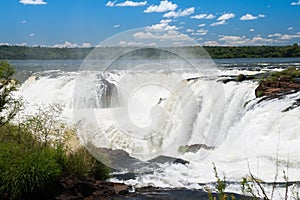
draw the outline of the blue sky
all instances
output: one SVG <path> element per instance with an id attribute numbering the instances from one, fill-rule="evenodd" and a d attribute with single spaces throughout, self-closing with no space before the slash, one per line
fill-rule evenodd
<path id="1" fill-rule="evenodd" d="M 2 0 L 0 4 L 1 10 L 0 15 L 1 21 L 0 44 L 26 45 L 31 46 L 82 47 L 94 46 L 113 35 L 131 29 L 145 27 L 152 30 L 163 30 L 172 36 L 177 31 L 192 38 L 202 45 L 289 45 L 300 42 L 300 0 L 180 0 L 135 0 L 131 1 L 125 0 L 114 0 L 110 1 L 104 0 Z"/>

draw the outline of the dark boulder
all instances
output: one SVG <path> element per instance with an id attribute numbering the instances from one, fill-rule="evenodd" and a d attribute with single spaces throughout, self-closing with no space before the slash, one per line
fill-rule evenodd
<path id="1" fill-rule="evenodd" d="M 97 199 L 114 199 L 119 195 L 124 195 L 128 193 L 128 186 L 124 184 L 120 183 L 116 183 L 101 181 L 97 181 L 91 178 L 87 177 L 83 178 L 73 177 L 69 177 L 60 181 L 61 189 L 59 193 L 55 198 L 55 199 L 60 200 L 69 200 L 86 199 L 90 200 Z"/>

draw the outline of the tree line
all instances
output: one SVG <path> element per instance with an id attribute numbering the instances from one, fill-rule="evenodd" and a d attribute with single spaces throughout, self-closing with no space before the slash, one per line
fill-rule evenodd
<path id="1" fill-rule="evenodd" d="M 85 58 L 94 48 L 60 48 L 40 47 L 12 46 L 2 45 L 0 48 L 0 59 L 3 60 L 80 60 Z M 215 47 L 207 46 L 203 47 L 211 57 L 216 59 L 229 58 L 268 58 L 291 57 L 300 57 L 300 48 L 298 44 L 286 46 L 213 46 Z M 97 59 L 106 59 L 115 54 L 116 51 L 123 51 L 119 49 L 129 48 L 133 47 L 96 47 L 106 53 L 97 55 Z M 193 52 L 197 52 L 199 49 L 199 47 L 171 47 L 171 49 L 186 50 Z M 145 55 L 153 55 L 153 48 L 149 48 L 144 51 Z"/>

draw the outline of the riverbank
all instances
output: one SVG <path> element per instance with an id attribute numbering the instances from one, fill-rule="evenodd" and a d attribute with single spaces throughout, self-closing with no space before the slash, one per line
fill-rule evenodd
<path id="1" fill-rule="evenodd" d="M 167 199 L 174 200 L 180 200 L 188 198 L 190 200 L 205 200 L 209 199 L 209 192 L 202 190 L 179 188 L 167 188 L 149 187 L 145 187 L 134 189 L 133 187 L 120 183 L 107 182 L 101 181 L 97 181 L 90 178 L 80 178 L 76 177 L 70 178 L 62 180 L 59 185 L 61 191 L 53 199 L 60 200 L 75 200 L 79 199 L 94 200 L 98 199 L 107 200 L 115 199 L 126 200 L 146 200 L 150 199 L 163 200 Z M 232 193 L 226 193 L 227 196 L 233 197 L 237 200 L 242 199 L 246 200 L 251 199 L 250 197 Z M 216 193 L 212 193 L 212 198 L 220 196 Z"/>

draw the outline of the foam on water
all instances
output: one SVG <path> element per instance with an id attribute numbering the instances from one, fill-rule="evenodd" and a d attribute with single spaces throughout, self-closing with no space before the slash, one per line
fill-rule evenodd
<path id="1" fill-rule="evenodd" d="M 178 156 L 190 162 L 190 165 L 174 164 L 170 163 L 162 165 L 152 173 L 140 175 L 134 180 L 127 180 L 126 183 L 134 184 L 138 187 L 145 186 L 199 188 L 203 187 L 197 183 L 207 183 L 216 181 L 212 168 L 212 162 L 214 162 L 221 175 L 225 174 L 228 181 L 238 182 L 243 177 L 249 175 L 249 170 L 263 181 L 272 182 L 276 173 L 280 172 L 288 166 L 289 181 L 300 181 L 300 175 L 300 118 L 300 107 L 286 112 L 281 112 L 300 97 L 300 93 L 289 95 L 284 98 L 258 102 L 253 93 L 258 84 L 249 80 L 241 83 L 231 82 L 225 84 L 204 78 L 187 81 L 175 82 L 173 74 L 160 73 L 150 76 L 146 74 L 132 74 L 123 79 L 124 72 L 120 71 L 103 75 L 101 77 L 117 88 L 120 104 L 126 104 L 128 98 L 131 99 L 129 106 L 129 111 L 130 120 L 142 126 L 134 129 L 140 131 L 138 137 L 129 137 L 121 131 L 115 123 L 114 112 L 111 108 L 98 104 L 101 99 L 101 92 L 99 88 L 104 82 L 95 84 L 101 75 L 86 71 L 85 77 L 92 83 L 84 91 L 87 95 L 86 102 L 94 108 L 96 119 L 102 119 L 97 122 L 97 127 L 89 128 L 94 144 L 100 147 L 106 147 L 125 150 L 132 156 L 145 160 L 150 158 L 144 155 L 157 155 L 152 152 L 159 152 L 164 155 L 173 156 Z M 71 110 L 74 104 L 73 99 L 74 86 L 79 72 L 51 72 L 40 74 L 38 73 L 28 79 L 21 87 L 19 93 L 31 106 L 27 106 L 28 112 L 34 112 L 34 105 L 57 103 L 63 104 L 65 108 L 64 116 L 70 123 L 73 118 Z M 146 85 L 139 88 L 133 97 L 128 94 L 140 84 L 139 80 L 148 79 L 168 81 L 163 85 L 173 84 L 177 86 L 176 92 L 167 88 L 159 90 L 155 85 Z M 186 144 L 203 144 L 215 146 L 214 150 L 200 149 L 197 153 L 187 152 L 182 155 L 178 153 L 178 147 Z M 236 75 L 240 73 L 253 74 L 260 71 L 223 70 L 219 72 L 224 75 Z M 219 87 L 224 87 L 224 99 L 220 100 L 215 95 L 207 95 Z M 192 74 L 186 73 L 185 77 L 199 77 L 199 74 Z M 237 186 L 231 185 L 227 190 L 238 191 Z M 122 127 L 126 127 L 127 121 L 118 121 Z M 156 137 L 145 139 L 145 132 Z M 92 96 L 88 96 L 91 91 L 99 91 Z M 191 88 L 192 92 L 185 90 L 187 85 Z M 282 176 L 278 176 L 278 181 L 284 181 Z M 139 94 L 146 93 L 146 97 Z M 190 97 L 195 94 L 195 99 Z M 147 129 L 150 125 L 151 129 Z"/>

